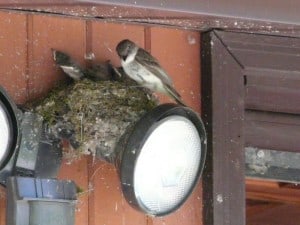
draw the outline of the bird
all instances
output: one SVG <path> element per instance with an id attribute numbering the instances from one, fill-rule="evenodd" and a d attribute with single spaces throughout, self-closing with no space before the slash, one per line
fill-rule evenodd
<path id="1" fill-rule="evenodd" d="M 53 58 L 55 62 L 68 76 L 77 81 L 82 79 L 85 76 L 84 71 L 79 64 L 72 59 L 69 55 L 63 52 L 54 49 L 50 49 L 52 50 Z"/>
<path id="2" fill-rule="evenodd" d="M 107 61 L 103 63 L 94 64 L 91 66 L 87 68 L 86 68 L 84 73 L 86 77 L 87 78 L 94 81 L 102 81 L 113 80 L 113 66 L 109 63 L 111 62 Z"/>
<path id="3" fill-rule="evenodd" d="M 58 50 L 52 49 L 53 58 L 57 66 L 58 66 L 71 78 L 76 81 L 82 80 L 82 79 L 86 78 L 95 81 L 102 81 L 118 79 L 120 75 L 116 74 L 116 70 L 118 70 L 118 68 L 116 68 L 108 61 L 102 63 L 94 64 L 87 68 L 84 68 L 78 63 L 70 56 L 66 53 Z"/>
<path id="4" fill-rule="evenodd" d="M 173 86 L 173 83 L 171 79 L 164 69 L 162 68 L 157 59 L 144 49 L 140 47 L 132 41 L 128 39 L 123 39 L 125 40 L 120 41 L 116 47 L 116 52 L 120 58 L 121 64 L 125 72 L 131 79 L 135 80 L 138 84 L 155 92 L 159 92 L 164 94 L 172 98 L 179 104 L 185 106 L 185 104 L 181 98 L 180 94 L 176 90 Z"/>

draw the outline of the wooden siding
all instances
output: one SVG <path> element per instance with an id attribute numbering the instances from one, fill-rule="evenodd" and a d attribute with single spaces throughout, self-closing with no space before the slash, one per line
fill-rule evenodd
<path id="1" fill-rule="evenodd" d="M 202 49 L 202 86 L 203 90 L 202 95 L 203 115 L 204 123 L 206 127 L 208 143 L 207 144 L 208 151 L 203 176 L 203 198 L 205 206 L 203 210 L 205 215 L 204 220 L 204 225 L 245 225 L 245 186 L 244 182 L 245 178 L 244 169 L 245 161 L 244 154 L 244 106 L 243 77 L 240 75 L 242 70 L 240 66 L 232 56 L 218 35 L 218 31 L 212 31 L 203 34 L 202 38 L 203 42 Z"/>
<path id="2" fill-rule="evenodd" d="M 187 104 L 196 110 L 200 112 L 200 36 L 198 32 L 140 25 L 132 25 L 124 23 L 116 23 L 100 20 L 86 20 L 74 18 L 49 15 L 0 11 L 0 85 L 4 86 L 17 104 L 22 104 L 35 98 L 45 95 L 57 82 L 66 77 L 55 66 L 52 59 L 51 48 L 59 49 L 68 53 L 80 62 L 84 64 L 84 54 L 94 52 L 97 61 L 111 60 L 115 64 L 119 64 L 115 49 L 116 43 L 125 38 L 131 39 L 149 50 L 157 57 L 173 79 L 176 87 L 182 95 Z M 64 160 L 58 178 L 74 180 L 85 192 L 79 196 L 76 213 L 76 224 L 87 224 L 91 225 L 102 224 L 110 225 L 119 224 L 158 224 L 183 224 L 188 225 L 201 224 L 202 218 L 202 211 L 201 184 L 196 188 L 193 194 L 188 200 L 186 204 L 175 213 L 162 218 L 151 218 L 132 209 L 124 199 L 120 190 L 119 180 L 113 166 L 99 161 L 94 161 L 88 157 L 83 157 L 69 164 Z M 0 195 L 0 225 L 5 225 L 5 191 L 1 190 Z M 163 98 L 163 102 L 169 99 Z"/>
<path id="3" fill-rule="evenodd" d="M 299 220 L 294 216 L 299 207 L 291 205 L 299 203 L 299 189 L 296 184 L 292 189 L 290 185 L 264 181 L 246 180 L 246 193 L 244 193 L 244 146 L 249 147 L 246 151 L 247 164 L 246 169 L 246 175 L 253 178 L 267 179 L 298 183 L 294 177 L 297 172 L 289 158 L 296 159 L 296 153 L 289 153 L 282 151 L 299 151 L 298 140 L 300 136 L 299 129 L 299 64 L 300 60 L 299 53 L 300 39 L 287 37 L 262 35 L 250 33 L 232 32 L 216 30 L 202 35 L 203 42 L 202 51 L 203 62 L 202 67 L 203 88 L 202 97 L 204 101 L 203 116 L 208 132 L 208 153 L 203 183 L 205 224 L 239 224 L 245 224 L 244 211 L 244 203 L 245 197 L 252 201 L 247 206 L 247 224 L 251 225 L 270 224 L 299 224 Z M 248 165 L 249 161 L 256 161 L 252 165 Z M 280 161 L 279 165 L 271 165 Z M 249 149 L 254 151 L 249 155 Z M 237 171 L 231 168 L 237 166 Z M 285 209 L 288 213 L 285 218 Z M 281 156 L 279 161 L 277 155 Z M 242 135 L 237 135 L 239 131 Z"/>

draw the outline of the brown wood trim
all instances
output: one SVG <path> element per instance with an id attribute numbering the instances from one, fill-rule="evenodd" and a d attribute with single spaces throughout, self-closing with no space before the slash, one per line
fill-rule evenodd
<path id="1" fill-rule="evenodd" d="M 299 71 L 267 70 L 255 70 L 245 70 L 245 74 L 247 77 L 247 83 L 245 93 L 245 105 L 246 109 L 260 110 L 276 112 L 281 112 L 295 114 L 300 114 L 300 75 Z M 291 48 L 285 47 L 290 51 L 292 51 Z M 298 58 L 297 57 L 294 53 L 294 58 Z M 293 38 L 295 45 L 297 44 Z M 294 49 L 299 51 L 298 48 Z M 289 67 L 291 66 L 289 63 Z M 299 65 L 299 58 L 298 63 Z"/>
<path id="2" fill-rule="evenodd" d="M 278 150 L 283 151 L 287 151 L 300 152 L 299 138 L 300 136 L 300 119 L 299 115 L 293 115 L 289 114 L 277 113 L 258 111 L 247 110 L 245 116 L 245 146 L 257 147 L 258 148 Z"/>
<path id="3" fill-rule="evenodd" d="M 246 202 L 246 206 L 247 224 L 249 223 L 249 219 L 250 220 L 254 217 L 255 217 L 260 214 L 269 210 L 271 210 L 276 207 L 283 205 L 280 203 L 269 202 L 256 200 L 247 199 Z"/>
<path id="4" fill-rule="evenodd" d="M 295 188 L 292 187 L 279 185 L 279 183 L 270 181 L 262 181 L 257 180 L 247 179 L 246 181 L 247 199 L 258 200 L 262 201 L 275 202 L 283 203 L 296 204 L 300 204 L 300 189 L 299 187 Z"/>
<path id="5" fill-rule="evenodd" d="M 246 106 L 248 109 L 252 109 L 269 111 L 286 112 L 296 114 L 300 114 L 300 92 L 299 88 L 295 89 L 288 88 L 267 86 L 247 86 L 246 91 Z"/>
<path id="6" fill-rule="evenodd" d="M 243 149 L 244 145 L 243 123 L 244 115 L 244 82 L 242 74 L 242 68 L 219 38 L 217 32 L 214 31 L 203 34 L 202 45 L 202 81 L 203 99 L 202 106 L 204 119 L 208 135 L 208 151 L 206 165 L 204 172 L 203 181 L 204 219 L 203 224 L 208 225 L 241 225 L 245 224 L 245 197 L 244 166 L 245 162 Z"/>

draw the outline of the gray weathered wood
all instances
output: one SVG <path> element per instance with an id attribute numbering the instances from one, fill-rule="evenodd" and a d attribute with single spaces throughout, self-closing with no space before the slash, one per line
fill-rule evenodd
<path id="1" fill-rule="evenodd" d="M 263 179 L 274 180 L 282 182 L 295 183 L 300 183 L 300 153 L 294 152 L 286 152 L 271 150 L 261 149 L 249 147 L 245 148 L 246 152 L 246 176 L 253 178 Z"/>

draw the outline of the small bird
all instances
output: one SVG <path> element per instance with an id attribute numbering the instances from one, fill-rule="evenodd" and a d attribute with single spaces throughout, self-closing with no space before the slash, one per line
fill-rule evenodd
<path id="1" fill-rule="evenodd" d="M 73 79 L 75 80 L 79 80 L 83 78 L 84 76 L 84 71 L 79 64 L 74 61 L 70 56 L 65 53 L 62 52 L 54 49 L 52 49 L 53 57 L 54 60 L 57 65 L 69 76 Z"/>
<path id="2" fill-rule="evenodd" d="M 95 81 L 101 81 L 112 80 L 113 78 L 113 69 L 111 64 L 108 61 L 104 63 L 100 63 L 90 66 L 92 67 L 87 68 L 84 73 L 87 78 L 92 80 Z"/>
<path id="3" fill-rule="evenodd" d="M 123 40 L 117 45 L 116 50 L 120 58 L 122 67 L 127 75 L 132 79 L 142 86 L 154 91 L 160 92 L 167 95 L 175 100 L 178 104 L 185 105 L 181 98 L 180 94 L 176 91 L 174 87 L 171 79 L 165 71 L 160 65 L 158 61 L 149 53 L 145 50 L 136 45 L 135 43 L 127 39 Z"/>
<path id="4" fill-rule="evenodd" d="M 52 48 L 53 58 L 55 62 L 68 76 L 77 81 L 82 79 L 85 78 L 95 81 L 100 81 L 113 80 L 120 75 L 116 75 L 115 69 L 116 71 L 117 69 L 108 61 L 102 63 L 94 64 L 87 68 L 84 68 L 72 58 L 67 54 L 61 51 L 56 50 Z"/>

